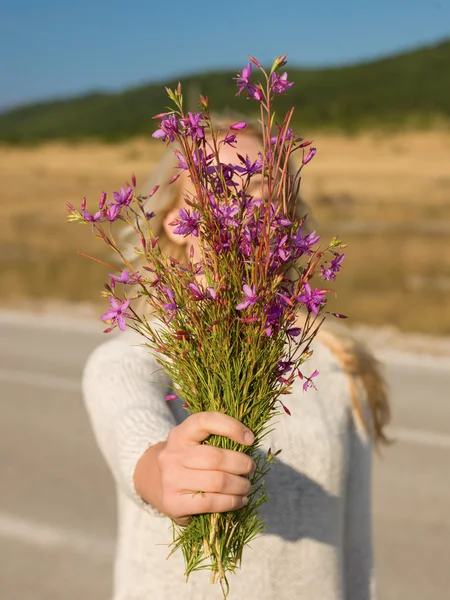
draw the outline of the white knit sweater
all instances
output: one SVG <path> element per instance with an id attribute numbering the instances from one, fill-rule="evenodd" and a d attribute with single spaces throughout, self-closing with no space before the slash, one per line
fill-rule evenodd
<path id="1" fill-rule="evenodd" d="M 363 429 L 353 420 L 347 376 L 330 350 L 316 341 L 313 356 L 307 364 L 307 375 L 317 368 L 321 374 L 316 378 L 317 391 L 311 389 L 304 393 L 300 382 L 296 384 L 292 395 L 283 397 L 293 416 L 279 417 L 273 432 L 266 440 L 265 447 L 283 451 L 265 480 L 269 500 L 262 510 L 268 530 L 244 551 L 242 570 L 230 578 L 230 600 L 374 600 L 371 527 L 371 445 Z M 145 504 L 136 493 L 133 483 L 135 465 L 148 446 L 166 439 L 170 429 L 188 415 L 179 404 L 164 401 L 170 383 L 146 348 L 139 346 L 141 339 L 129 331 L 99 346 L 88 359 L 83 378 L 83 393 L 98 443 L 117 484 L 119 518 L 114 600 L 220 600 L 222 594 L 219 585 L 210 585 L 207 572 L 193 573 L 185 583 L 182 555 L 178 552 L 166 560 L 172 533 L 170 519 Z"/>

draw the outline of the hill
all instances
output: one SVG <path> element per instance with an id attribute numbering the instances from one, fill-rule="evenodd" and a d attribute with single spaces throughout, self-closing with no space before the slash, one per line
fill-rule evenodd
<path id="1" fill-rule="evenodd" d="M 277 108 L 282 114 L 292 106 L 296 106 L 295 123 L 300 131 L 325 128 L 353 130 L 374 126 L 423 126 L 437 121 L 450 120 L 450 80 L 448 68 L 450 61 L 450 39 L 438 44 L 363 64 L 317 70 L 288 68 L 289 78 L 296 83 L 287 96 L 278 98 Z M 151 133 L 156 127 L 151 117 L 164 109 L 169 103 L 162 83 L 143 86 L 120 93 L 97 93 L 71 99 L 46 102 L 17 108 L 0 115 L 0 141 L 23 144 L 58 139 L 72 140 L 94 138 L 110 141 Z M 192 99 L 200 92 L 209 97 L 215 111 L 231 110 L 250 115 L 256 108 L 256 103 L 235 96 L 234 72 L 214 72 L 194 75 L 182 78 L 185 94 Z M 169 87 L 176 86 L 176 80 L 166 82 Z"/>

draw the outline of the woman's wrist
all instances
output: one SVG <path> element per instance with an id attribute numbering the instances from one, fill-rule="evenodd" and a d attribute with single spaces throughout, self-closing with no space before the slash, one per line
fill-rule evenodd
<path id="1" fill-rule="evenodd" d="M 161 475 L 158 460 L 159 454 L 165 447 L 167 442 L 160 442 L 150 446 L 137 462 L 134 474 L 134 483 L 137 494 L 147 503 L 162 513 L 162 494 Z"/>

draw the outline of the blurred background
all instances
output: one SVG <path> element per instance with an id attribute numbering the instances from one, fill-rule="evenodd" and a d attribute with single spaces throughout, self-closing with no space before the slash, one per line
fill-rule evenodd
<path id="1" fill-rule="evenodd" d="M 335 309 L 350 316 L 348 326 L 367 341 L 384 363 L 392 395 L 394 419 L 391 431 L 396 443 L 375 460 L 374 512 L 376 551 L 381 600 L 441 599 L 448 596 L 450 543 L 450 406 L 447 401 L 450 371 L 450 4 L 437 0 L 380 0 L 376 3 L 340 2 L 302 3 L 290 1 L 266 8 L 253 1 L 212 5 L 174 0 L 168 9 L 140 0 L 126 4 L 105 0 L 69 2 L 19 0 L 2 4 L 0 50 L 0 247 L 2 299 L 0 349 L 1 412 L 0 433 L 0 584 L 2 600 L 94 598 L 100 600 L 109 598 L 115 522 L 115 499 L 109 475 L 97 450 L 80 400 L 79 377 L 88 352 L 102 340 L 97 316 L 105 307 L 99 295 L 108 272 L 100 265 L 78 255 L 77 250 L 100 257 L 107 255 L 87 227 L 66 224 L 66 201 L 78 206 L 84 195 L 94 207 L 101 192 L 117 190 L 134 173 L 142 184 L 165 148 L 150 137 L 156 126 L 152 117 L 167 106 L 164 86 L 182 82 L 188 103 L 194 108 L 198 92 L 208 96 L 216 111 L 234 110 L 253 116 L 254 104 L 235 96 L 234 76 L 247 62 L 249 53 L 268 66 L 276 55 L 288 53 L 287 71 L 295 86 L 278 103 L 279 115 L 295 105 L 294 129 L 318 148 L 317 155 L 305 170 L 301 188 L 323 236 L 339 235 L 348 245 L 344 270 L 336 285 Z"/>

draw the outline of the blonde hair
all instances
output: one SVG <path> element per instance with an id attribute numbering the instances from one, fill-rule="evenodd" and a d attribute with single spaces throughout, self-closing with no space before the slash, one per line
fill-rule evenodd
<path id="1" fill-rule="evenodd" d="M 361 426 L 377 445 L 390 443 L 384 428 L 389 424 L 391 415 L 386 383 L 381 370 L 381 365 L 365 344 L 352 336 L 348 329 L 327 324 L 327 327 L 321 327 L 316 337 L 335 354 L 343 370 L 347 374 L 349 382 L 353 416 L 356 422 Z M 369 410 L 369 420 L 367 417 L 364 402 Z"/>
<path id="2" fill-rule="evenodd" d="M 353 338 L 347 328 L 332 326 L 327 322 L 325 327 L 320 328 L 317 338 L 335 354 L 349 380 L 353 417 L 365 430 L 375 443 L 388 443 L 384 429 L 390 420 L 390 409 L 385 382 L 378 362 L 368 348 L 362 343 Z M 175 173 L 178 161 L 172 149 L 168 149 L 139 192 L 146 196 L 156 185 L 160 186 L 157 193 L 147 200 L 145 207 L 147 212 L 155 212 L 151 224 L 154 235 L 158 237 L 158 242 L 163 252 L 181 262 L 187 259 L 187 248 L 170 240 L 164 229 L 164 219 L 170 210 L 182 206 L 183 190 L 182 183 L 178 180 L 171 184 L 168 183 Z M 135 230 L 129 227 L 122 231 L 122 243 L 129 247 L 128 257 L 131 262 L 142 261 L 142 257 L 133 251 L 136 240 Z M 243 119 L 236 114 L 234 117 L 216 118 L 214 124 L 216 129 L 226 128 L 235 122 Z M 295 216 L 300 219 L 310 212 L 308 207 L 299 193 L 296 204 Z M 250 124 L 243 135 L 253 135 L 258 137 L 258 130 L 254 124 Z M 309 231 L 314 227 L 314 221 L 309 213 L 304 230 Z M 369 418 L 365 417 L 364 403 L 366 403 L 370 414 Z M 292 158 L 292 171 L 296 172 L 298 165 Z M 136 263 L 136 270 L 140 267 Z"/>

